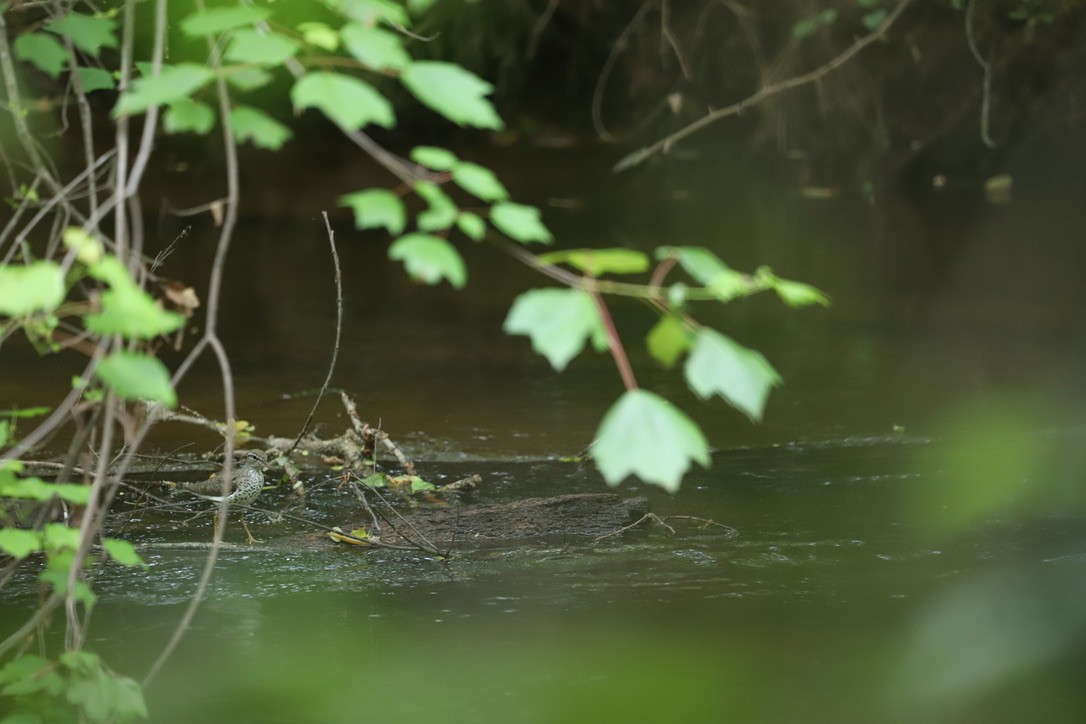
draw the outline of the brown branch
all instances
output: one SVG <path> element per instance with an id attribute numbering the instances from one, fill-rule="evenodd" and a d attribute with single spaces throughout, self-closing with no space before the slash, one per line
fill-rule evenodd
<path id="1" fill-rule="evenodd" d="M 606 304 L 599 292 L 592 292 L 591 295 L 596 305 L 608 337 L 608 346 L 627 390 L 637 390 L 638 386 L 631 366 Z"/>
<path id="2" fill-rule="evenodd" d="M 330 362 L 326 377 L 318 393 L 317 397 L 303 426 L 294 442 L 284 454 L 288 458 L 308 431 L 322 399 L 328 388 L 335 370 L 340 346 L 343 318 L 343 291 L 340 264 L 333 231 L 326 211 L 322 211 L 329 241 L 334 268 L 334 279 L 336 291 L 336 307 L 337 315 L 336 319 L 335 338 Z"/>
<path id="3" fill-rule="evenodd" d="M 676 143 L 708 125 L 723 118 L 738 114 L 772 96 L 813 82 L 843 65 L 859 52 L 886 34 L 912 0 L 900 0 L 899 4 L 884 20 L 880 25 L 867 35 L 862 37 L 846 50 L 825 64 L 807 73 L 762 88 L 752 95 L 743 100 L 708 114 L 651 145 L 637 150 L 623 157 L 613 168 L 613 172 L 618 173 L 633 168 L 659 152 L 666 152 Z"/>

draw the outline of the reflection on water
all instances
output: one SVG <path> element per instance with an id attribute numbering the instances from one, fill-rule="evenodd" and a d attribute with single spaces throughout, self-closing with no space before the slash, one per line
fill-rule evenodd
<path id="1" fill-rule="evenodd" d="M 721 405 L 694 401 L 675 374 L 655 369 L 636 345 L 652 320 L 638 307 L 617 310 L 643 386 L 669 393 L 704 425 L 718 452 L 711 471 L 695 471 L 674 498 L 628 484 L 624 490 L 652 496 L 657 513 L 709 517 L 737 529 L 737 538 L 678 520 L 674 537 L 658 529 L 595 545 L 553 543 L 461 553 L 447 563 L 410 554 L 271 546 L 223 553 L 207 602 L 178 654 L 148 693 L 152 713 L 173 720 L 327 721 L 331 718 L 478 721 L 723 721 L 1031 721 L 1080 719 L 1086 530 L 1083 514 L 1083 318 L 1076 256 L 1083 224 L 1068 218 L 1043 239 L 1028 233 L 1051 207 L 1043 192 L 1001 209 L 970 209 L 964 233 L 936 271 L 910 258 L 943 239 L 938 222 L 902 205 L 877 211 L 843 202 L 815 206 L 735 168 L 722 187 L 716 157 L 701 169 L 672 166 L 665 176 L 612 179 L 593 153 L 506 152 L 494 165 L 518 198 L 543 205 L 556 186 L 579 203 L 546 210 L 562 246 L 688 244 L 709 245 L 741 269 L 769 262 L 781 275 L 816 283 L 836 300 L 832 310 L 791 311 L 766 298 L 705 314 L 742 342 L 762 349 L 787 379 L 758 427 Z M 519 290 L 544 283 L 484 247 L 465 247 L 472 282 L 465 292 L 415 287 L 384 257 L 386 242 L 354 233 L 346 215 L 334 214 L 345 277 L 346 324 L 335 384 L 356 393 L 366 418 L 380 423 L 436 476 L 484 472 L 484 501 L 602 489 L 592 469 L 531 460 L 578 453 L 590 442 L 600 415 L 621 390 L 608 358 L 588 353 L 559 378 L 520 340 L 500 334 L 505 309 Z M 292 177 L 289 189 L 262 186 L 237 235 L 221 328 L 236 374 L 241 414 L 267 433 L 291 434 L 304 419 L 312 398 L 282 398 L 320 385 L 333 338 L 334 293 L 320 212 L 344 192 L 373 182 L 340 168 L 342 185 L 326 192 Z M 93 644 L 119 671 L 139 677 L 154 658 L 193 588 L 202 554 L 151 547 L 146 574 L 107 569 L 99 579 Z M 169 275 L 199 284 L 214 234 L 209 222 L 201 221 L 170 260 Z M 208 358 L 180 388 L 187 405 L 218 416 L 217 374 Z M 336 524 L 359 518 L 350 499 L 316 483 L 309 513 Z M 57 370 L 26 366 L 10 401 L 37 404 Z M 198 187 L 165 180 L 161 192 L 177 207 L 195 204 Z M 3 604 L 5 631 L 26 611 L 17 586 Z M 168 449 L 191 441 L 191 430 L 163 429 L 154 442 Z M 154 534 L 207 539 L 209 521 Z M 321 423 L 332 433 L 346 424 L 332 400 L 325 403 Z M 256 517 L 256 537 L 274 540 L 282 528 Z M 181 226 L 167 217 L 157 226 L 164 246 Z"/>

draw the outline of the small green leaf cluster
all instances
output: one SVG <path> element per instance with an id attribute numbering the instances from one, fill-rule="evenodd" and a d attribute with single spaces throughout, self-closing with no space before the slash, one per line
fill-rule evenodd
<path id="1" fill-rule="evenodd" d="M 403 196 L 387 189 L 369 189 L 341 196 L 339 204 L 352 209 L 357 230 L 384 228 L 396 238 L 388 250 L 390 259 L 403 262 L 408 275 L 416 281 L 432 285 L 447 281 L 455 288 L 462 288 L 467 283 L 467 271 L 463 256 L 448 239 L 454 229 L 472 241 L 479 242 L 486 238 L 488 221 L 494 229 L 522 244 L 535 242 L 549 244 L 554 238 L 542 221 L 540 211 L 534 207 L 512 202 L 505 187 L 491 170 L 472 162 L 459 159 L 454 153 L 444 148 L 421 146 L 412 150 L 410 158 L 428 175 L 413 183 L 410 189 L 426 206 L 415 218 L 415 230 L 401 236 L 407 227 L 408 211 Z M 450 184 L 461 195 L 490 205 L 463 208 L 444 190 Z"/>
<path id="2" fill-rule="evenodd" d="M 98 655 L 84 651 L 67 651 L 54 662 L 33 654 L 26 654 L 7 663 L 0 671 L 0 701 L 6 701 L 2 708 L 14 713 L 4 721 L 130 721 L 147 716 L 147 710 L 140 685 L 130 678 L 115 673 L 105 666 Z"/>

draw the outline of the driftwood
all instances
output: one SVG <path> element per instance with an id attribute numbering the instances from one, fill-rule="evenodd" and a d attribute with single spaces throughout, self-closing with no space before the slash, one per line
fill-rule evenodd
<path id="1" fill-rule="evenodd" d="M 575 538 L 596 538 L 610 534 L 633 523 L 649 512 L 649 502 L 645 497 L 624 498 L 614 494 L 570 494 L 544 498 L 528 498 L 504 504 L 491 504 L 421 510 L 386 516 L 377 529 L 371 522 L 357 526 L 369 530 L 369 535 L 386 544 L 401 545 L 423 540 L 440 549 L 481 546 L 522 542 L 529 539 L 548 540 Z"/>

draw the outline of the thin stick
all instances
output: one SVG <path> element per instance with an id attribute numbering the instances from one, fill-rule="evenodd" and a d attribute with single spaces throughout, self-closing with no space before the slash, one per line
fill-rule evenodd
<path id="1" fill-rule="evenodd" d="M 674 133 L 649 146 L 639 149 L 621 159 L 613 168 L 613 172 L 618 173 L 639 165 L 650 157 L 660 152 L 669 150 L 674 144 L 713 122 L 729 116 L 738 114 L 774 95 L 815 81 L 841 66 L 866 47 L 882 37 L 900 16 L 912 0 L 900 0 L 898 5 L 874 31 L 858 40 L 846 50 L 828 62 L 813 71 L 764 87 L 745 99 L 719 110 L 712 112 Z"/>
<path id="2" fill-rule="evenodd" d="M 227 255 L 237 219 L 240 188 L 236 141 L 228 124 L 223 124 L 224 147 L 226 159 L 228 198 L 224 220 L 211 270 L 204 335 L 174 375 L 174 381 L 184 374 L 206 345 L 211 346 L 219 363 L 223 386 L 224 405 L 227 424 L 226 435 L 226 459 L 223 471 L 223 499 L 220 504 L 220 514 L 207 558 L 194 594 L 165 647 L 142 681 L 145 687 L 157 674 L 179 644 L 181 639 L 191 624 L 196 612 L 206 593 L 225 531 L 228 508 L 228 486 L 232 471 L 235 429 L 232 424 L 236 418 L 233 382 L 229 359 L 217 335 L 217 316 L 220 305 L 223 274 Z M 230 111 L 229 93 L 223 74 L 216 74 L 216 86 L 221 118 L 228 118 Z M 211 49 L 210 64 L 217 69 L 220 64 L 219 49 L 209 42 Z M 142 432 L 146 432 L 154 417 L 152 413 Z M 197 0 L 197 7 L 202 11 L 205 7 L 202 0 Z"/>
<path id="3" fill-rule="evenodd" d="M 336 316 L 335 339 L 330 362 L 326 377 L 318 393 L 307 419 L 297 437 L 285 453 L 284 457 L 289 457 L 308 431 L 322 399 L 328 388 L 334 373 L 340 348 L 341 334 L 344 314 L 342 281 L 340 263 L 334 237 L 334 232 L 332 228 L 326 211 L 322 211 L 334 266 L 334 277 L 336 292 Z"/>
<path id="4" fill-rule="evenodd" d="M 599 292 L 593 292 L 592 296 L 595 302 L 608 337 L 609 348 L 627 390 L 637 390 L 638 386 L 632 368 L 605 302 Z"/>

